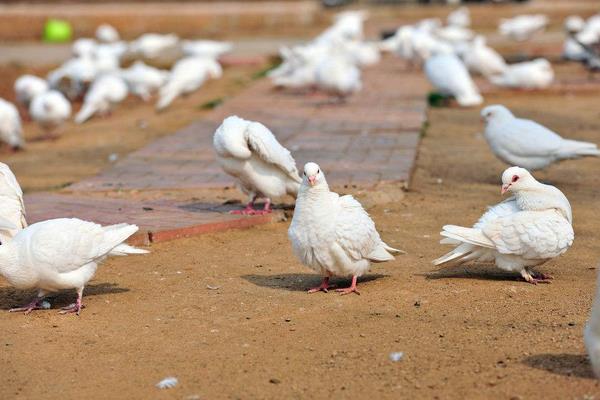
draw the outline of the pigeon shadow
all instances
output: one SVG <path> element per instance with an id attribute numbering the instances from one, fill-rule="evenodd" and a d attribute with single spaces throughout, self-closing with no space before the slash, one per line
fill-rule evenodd
<path id="1" fill-rule="evenodd" d="M 547 371 L 556 374 L 566 376 L 571 376 L 589 379 L 595 379 L 591 366 L 587 357 L 582 354 L 540 354 L 527 357 L 521 362 L 524 364 L 534 368 Z"/>
<path id="2" fill-rule="evenodd" d="M 37 292 L 32 290 L 20 290 L 10 287 L 2 287 L 0 290 L 0 309 L 6 310 L 26 304 L 34 298 Z M 84 304 L 86 297 L 97 295 L 125 293 L 130 289 L 120 287 L 115 283 L 100 283 L 87 285 L 84 290 Z M 51 304 L 53 309 L 69 305 L 75 301 L 77 297 L 76 291 L 74 290 L 65 290 L 48 295 L 46 298 Z"/>
<path id="3" fill-rule="evenodd" d="M 479 265 L 473 265 L 471 266 L 451 266 L 438 270 L 427 273 L 418 274 L 416 275 L 423 276 L 428 280 L 447 279 L 457 278 L 462 279 L 490 280 L 495 281 L 520 281 L 520 275 L 512 273 L 505 273 L 492 266 L 488 267 Z"/>
<path id="4" fill-rule="evenodd" d="M 179 206 L 179 208 L 190 212 L 203 212 L 228 213 L 234 210 L 239 210 L 245 206 L 238 200 L 228 200 L 223 203 L 217 204 L 216 203 L 200 202 L 192 203 Z M 294 206 L 289 204 L 271 204 L 273 210 L 293 210 Z M 255 209 L 260 210 L 264 208 L 264 202 L 256 202 L 254 205 Z"/>
<path id="5" fill-rule="evenodd" d="M 293 291 L 306 291 L 310 288 L 318 286 L 322 280 L 321 276 L 314 274 L 285 274 L 265 275 L 249 274 L 241 277 L 256 286 Z M 369 274 L 358 279 L 358 284 L 376 280 L 389 276 L 382 274 Z M 350 278 L 332 278 L 331 283 L 337 288 L 350 286 Z"/>

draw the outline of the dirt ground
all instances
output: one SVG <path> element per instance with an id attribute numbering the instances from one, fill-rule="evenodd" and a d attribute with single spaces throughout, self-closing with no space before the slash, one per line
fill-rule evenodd
<path id="1" fill-rule="evenodd" d="M 500 201 L 500 175 L 505 166 L 493 157 L 480 133 L 479 109 L 431 108 L 412 185 L 401 202 L 377 205 L 369 209 L 385 242 L 409 252 L 394 261 L 377 265 L 360 281 L 361 295 L 305 294 L 305 289 L 318 283 L 320 279 L 293 257 L 286 233 L 289 222 L 156 244 L 149 255 L 107 260 L 85 291 L 86 308 L 80 317 L 58 315 L 54 309 L 25 316 L 1 311 L 26 301 L 33 293 L 14 290 L 4 281 L 0 282 L 1 365 L 0 399 L 298 399 L 303 398 L 450 399 L 600 399 L 600 384 L 592 378 L 582 341 L 582 331 L 591 305 L 600 254 L 596 211 L 600 188 L 599 159 L 568 160 L 535 176 L 558 187 L 568 196 L 574 211 L 575 244 L 565 255 L 538 269 L 555 276 L 553 284 L 532 286 L 489 266 L 457 267 L 436 271 L 430 261 L 449 250 L 438 243 L 440 227 L 446 223 L 471 225 L 489 205 Z M 3 156 L 28 191 L 59 187 L 107 167 L 109 153 L 123 154 L 202 115 L 199 105 L 227 93 L 234 93 L 255 71 L 231 69 L 232 79 L 212 82 L 202 91 L 156 117 L 148 106 L 130 102 L 108 119 L 65 128 L 63 138 L 55 142 L 32 142 L 27 152 Z M 503 103 L 519 115 L 537 120 L 570 138 L 600 142 L 600 112 L 597 94 L 551 95 L 513 92 L 486 97 L 486 104 Z M 153 385 L 168 375 L 179 378 L 179 386 L 162 392 Z M 64 292 L 51 299 L 53 309 L 71 302 L 75 293 Z M 404 352 L 401 362 L 390 362 L 390 352 Z"/>

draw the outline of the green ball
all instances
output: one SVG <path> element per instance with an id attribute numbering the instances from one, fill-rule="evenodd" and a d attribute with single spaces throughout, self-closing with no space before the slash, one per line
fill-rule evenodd
<path id="1" fill-rule="evenodd" d="M 43 39 L 45 42 L 61 43 L 70 41 L 73 33 L 71 25 L 69 22 L 63 20 L 53 19 L 49 19 L 44 26 Z"/>

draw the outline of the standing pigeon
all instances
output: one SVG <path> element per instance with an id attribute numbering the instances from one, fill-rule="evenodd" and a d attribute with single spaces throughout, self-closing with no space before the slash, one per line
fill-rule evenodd
<path id="1" fill-rule="evenodd" d="M 492 48 L 486 45 L 485 37 L 481 36 L 477 36 L 467 50 L 464 57 L 464 61 L 469 70 L 487 77 L 503 74 L 507 67 L 506 63 L 502 56 Z"/>
<path id="2" fill-rule="evenodd" d="M 114 75 L 104 75 L 95 80 L 90 89 L 86 94 L 84 100 L 82 107 L 75 118 L 75 122 L 79 124 L 83 123 L 97 113 L 102 114 L 109 114 L 114 106 L 122 101 L 127 97 L 128 91 L 127 85 L 121 77 Z"/>
<path id="3" fill-rule="evenodd" d="M 584 329 L 584 342 L 595 376 L 600 379 L 600 273 L 597 282 L 596 295 L 593 304 L 590 317 Z"/>
<path id="4" fill-rule="evenodd" d="M 236 178 L 242 191 L 250 196 L 249 202 L 244 210 L 236 211 L 232 213 L 248 215 L 270 213 L 271 199 L 289 195 L 296 196 L 301 182 L 295 162 L 289 151 L 280 144 L 268 128 L 260 123 L 245 120 L 236 116 L 230 116 L 224 120 L 214 134 L 213 143 L 218 161 L 226 173 Z M 254 210 L 253 203 L 258 197 L 267 199 L 263 211 Z"/>
<path id="5" fill-rule="evenodd" d="M 523 62 L 507 66 L 502 74 L 490 77 L 490 81 L 495 85 L 505 87 L 527 89 L 542 89 L 547 87 L 554 81 L 554 72 L 551 65 L 547 59 L 539 58 L 532 61 Z"/>
<path id="6" fill-rule="evenodd" d="M 371 218 L 358 201 L 350 195 L 342 196 L 330 191 L 324 175 L 317 164 L 310 162 L 304 166 L 304 177 L 298 193 L 294 214 L 288 233 L 294 253 L 302 263 L 322 275 L 323 280 L 320 286 L 310 289 L 309 293 L 321 291 L 327 292 L 329 288 L 329 280 L 331 276 L 352 276 L 352 283 L 350 287 L 336 290 L 344 294 L 359 293 L 356 286 L 357 278 L 367 272 L 371 262 L 383 262 L 393 260 L 393 255 L 389 252 L 402 252 L 389 246 L 382 241 Z"/>
<path id="7" fill-rule="evenodd" d="M 21 118 L 16 107 L 12 103 L 0 98 L 0 140 L 6 143 L 14 150 L 21 149 L 24 145 L 24 140 L 22 134 Z"/>
<path id="8" fill-rule="evenodd" d="M 455 97 L 459 105 L 465 107 L 475 106 L 481 104 L 483 100 L 476 86 L 462 61 L 455 54 L 437 54 L 427 58 L 424 67 L 427 78 L 435 88 L 441 94 Z"/>
<path id="9" fill-rule="evenodd" d="M 333 94 L 342 100 L 354 93 L 360 91 L 362 87 L 360 70 L 345 54 L 341 54 L 334 50 L 331 54 L 320 63 L 316 70 L 316 85 L 322 90 Z"/>
<path id="10" fill-rule="evenodd" d="M 432 262 L 436 265 L 442 265 L 453 261 L 460 264 L 470 261 L 494 262 L 497 267 L 505 271 L 518 272 L 529 283 L 547 282 L 551 277 L 541 274 L 535 274 L 528 268 L 540 265 L 564 253 L 572 245 L 574 238 L 571 207 L 565 195 L 556 187 L 540 183 L 525 169 L 518 167 L 511 167 L 504 171 L 502 178 L 502 194 L 510 191 L 514 196 L 490 208 L 472 228 L 450 225 L 444 226 L 441 235 L 445 237 L 440 243 L 455 245 L 455 249 Z"/>
<path id="11" fill-rule="evenodd" d="M 14 90 L 16 95 L 16 99 L 18 102 L 28 108 L 32 99 L 36 96 L 45 92 L 49 89 L 48 83 L 43 79 L 33 75 L 26 74 L 21 76 L 15 81 L 14 86 Z"/>
<path id="12" fill-rule="evenodd" d="M 147 65 L 142 61 L 136 61 L 133 65 L 128 68 L 121 71 L 121 76 L 126 82 L 130 92 L 140 97 L 145 101 L 149 101 L 152 94 L 158 90 L 167 80 L 169 75 L 168 71 L 161 70 Z"/>
<path id="13" fill-rule="evenodd" d="M 470 12 L 468 8 L 464 6 L 458 8 L 452 12 L 447 16 L 447 21 L 448 25 L 456 26 L 464 28 L 468 28 L 471 23 Z"/>
<path id="14" fill-rule="evenodd" d="M 62 93 L 56 90 L 51 90 L 34 97 L 30 104 L 29 113 L 32 119 L 38 123 L 48 133 L 48 137 L 53 138 L 51 132 L 66 121 L 71 115 L 72 108 L 70 103 Z"/>
<path id="15" fill-rule="evenodd" d="M 112 26 L 108 24 L 102 24 L 98 26 L 95 32 L 96 39 L 103 43 L 112 43 L 120 41 L 120 36 L 117 30 Z"/>
<path id="16" fill-rule="evenodd" d="M 109 255 L 143 254 L 149 252 L 126 245 L 124 241 L 138 230 L 137 225 L 121 224 L 106 226 L 74 218 L 60 218 L 35 223 L 22 230 L 11 240 L 0 245 L 0 273 L 14 286 L 19 289 L 38 289 L 38 295 L 32 302 L 23 307 L 11 309 L 12 312 L 21 311 L 27 313 L 39 308 L 42 300 L 48 293 L 65 289 L 76 289 L 78 296 L 76 303 L 64 308 L 61 313 L 75 312 L 79 315 L 82 305 L 83 286 L 94 276 L 98 265 Z"/>
<path id="17" fill-rule="evenodd" d="M 25 215 L 25 209 L 22 190 L 15 176 L 8 165 L 0 162 L 0 205 L 0 216 L 2 222 L 6 221 L 13 226 L 9 229 L 4 229 L 0 228 L 0 244 L 4 244 L 11 239 L 20 231 L 27 226 Z"/>
<path id="18" fill-rule="evenodd" d="M 160 88 L 159 95 L 160 97 L 156 105 L 156 110 L 162 110 L 168 107 L 177 97 L 191 93 L 200 88 L 209 77 L 214 79 L 222 77 L 222 69 L 219 63 L 214 59 L 198 57 L 187 57 L 178 61 L 173 67 L 166 83 Z"/>
<path id="19" fill-rule="evenodd" d="M 491 105 L 481 110 L 481 116 L 485 121 L 486 125 L 484 135 L 493 153 L 501 160 L 510 165 L 519 165 L 530 170 L 542 169 L 554 162 L 566 159 L 578 158 L 585 156 L 600 156 L 600 152 L 596 144 L 566 139 L 534 121 L 517 118 L 505 107 L 501 105 Z"/>

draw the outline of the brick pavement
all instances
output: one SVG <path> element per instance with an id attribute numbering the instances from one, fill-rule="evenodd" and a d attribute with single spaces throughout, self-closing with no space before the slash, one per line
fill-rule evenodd
<path id="1" fill-rule="evenodd" d="M 227 211 L 233 206 L 203 203 L 184 203 L 173 200 L 139 200 L 139 193 L 152 192 L 154 198 L 160 198 L 161 191 L 219 189 L 233 184 L 232 179 L 223 173 L 215 160 L 212 148 L 212 134 L 223 118 L 233 114 L 264 123 L 293 154 L 300 168 L 307 161 L 319 162 L 333 186 L 350 185 L 371 190 L 384 181 L 406 186 L 409 181 L 416 157 L 421 127 L 425 119 L 427 83 L 419 71 L 407 72 L 402 61 L 391 57 L 383 60 L 380 64 L 365 71 L 363 91 L 343 104 L 326 103 L 327 97 L 321 94 L 311 95 L 275 90 L 267 79 L 260 80 L 215 110 L 205 119 L 197 121 L 181 131 L 158 140 L 129 155 L 101 174 L 71 185 L 60 193 L 35 194 L 25 197 L 29 220 L 33 221 L 61 216 L 77 216 L 106 224 L 125 221 L 138 224 L 142 231 L 134 241 L 141 242 L 167 240 L 177 237 L 269 222 L 283 217 L 281 210 L 267 217 L 242 217 L 229 215 Z M 102 196 L 117 192 L 127 193 L 116 198 Z"/>

